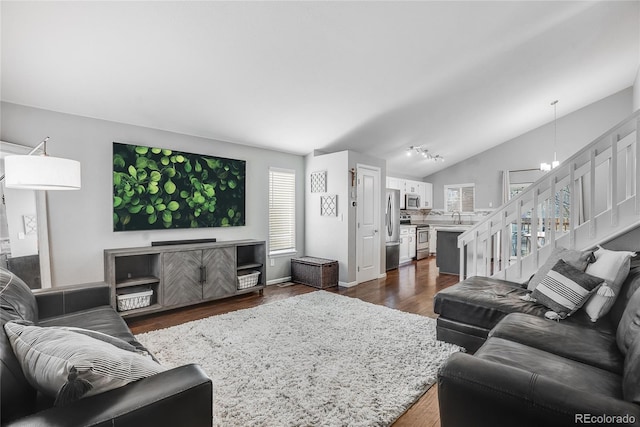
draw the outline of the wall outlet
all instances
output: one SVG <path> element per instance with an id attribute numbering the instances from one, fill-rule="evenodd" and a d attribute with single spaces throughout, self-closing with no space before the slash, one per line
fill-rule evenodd
<path id="1" fill-rule="evenodd" d="M 271 258 L 270 261 L 270 265 L 271 267 L 275 266 L 275 259 Z"/>

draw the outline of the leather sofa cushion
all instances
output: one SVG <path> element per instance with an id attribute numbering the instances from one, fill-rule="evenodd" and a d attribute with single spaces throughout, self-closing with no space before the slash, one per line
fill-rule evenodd
<path id="1" fill-rule="evenodd" d="M 640 287 L 640 266 L 632 267 L 620 290 L 620 292 L 610 312 L 609 316 L 611 319 L 613 324 L 617 327 L 627 306 L 629 301 L 635 293 Z"/>
<path id="2" fill-rule="evenodd" d="M 622 399 L 622 377 L 614 373 L 522 344 L 500 338 L 493 337 L 488 339 L 478 351 L 475 356 L 480 358 L 516 368 L 542 376 L 546 378 L 563 384 L 573 389 L 615 398 Z"/>
<path id="3" fill-rule="evenodd" d="M 626 355 L 624 367 L 623 391 L 624 399 L 633 403 L 640 404 L 640 338 L 637 337 L 630 346 Z"/>
<path id="4" fill-rule="evenodd" d="M 1 420 L 3 424 L 7 421 L 29 414 L 35 410 L 36 400 L 36 391 L 29 384 L 25 377 L 3 329 L 0 333 L 0 351 L 1 359 L 0 370 Z M 32 322 L 36 322 L 38 318 L 37 304 L 30 288 L 18 277 L 7 270 L 0 268 L 0 328 L 7 322 L 13 320 L 26 320 Z"/>
<path id="5" fill-rule="evenodd" d="M 501 338 L 516 342 L 563 357 L 588 364 L 617 374 L 622 375 L 624 367 L 624 357 L 617 347 L 615 335 L 595 329 L 589 329 L 562 321 L 556 322 L 525 314 L 516 313 L 508 315 L 489 333 L 489 337 Z"/>
<path id="6" fill-rule="evenodd" d="M 438 292 L 434 299 L 434 311 L 445 318 L 491 330 L 503 317 L 510 313 L 526 313 L 541 317 L 549 310 L 541 305 L 521 300 L 520 297 L 528 293 L 526 289 L 516 283 L 497 279 L 477 276 L 466 279 L 453 286 Z"/>
<path id="7" fill-rule="evenodd" d="M 38 326 L 42 326 L 46 327 L 51 326 L 76 327 L 100 332 L 120 339 L 132 345 L 138 350 L 143 352 L 148 351 L 141 343 L 137 341 L 120 315 L 109 306 L 102 306 L 94 308 L 80 311 L 60 316 L 48 318 L 38 323 Z"/>
<path id="8" fill-rule="evenodd" d="M 620 350 L 625 355 L 632 344 L 640 333 L 640 289 L 638 289 L 630 299 L 624 311 L 621 319 L 618 325 L 617 334 L 617 343 Z"/>

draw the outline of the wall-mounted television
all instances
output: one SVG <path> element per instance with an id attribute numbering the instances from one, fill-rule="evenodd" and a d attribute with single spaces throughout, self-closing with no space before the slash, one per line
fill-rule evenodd
<path id="1" fill-rule="evenodd" d="M 246 161 L 184 152 L 163 148 L 127 144 L 113 142 L 113 230 L 118 231 L 238 226 L 245 226 L 245 183 Z"/>

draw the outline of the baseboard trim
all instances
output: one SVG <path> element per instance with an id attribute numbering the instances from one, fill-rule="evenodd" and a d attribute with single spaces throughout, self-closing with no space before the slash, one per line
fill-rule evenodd
<path id="1" fill-rule="evenodd" d="M 353 287 L 357 285 L 359 283 L 355 282 L 345 282 L 339 281 L 338 284 L 338 286 L 343 287 Z"/>
<path id="2" fill-rule="evenodd" d="M 287 282 L 291 281 L 291 276 L 287 276 L 282 278 L 274 279 L 267 281 L 267 286 L 274 285 L 281 283 Z"/>

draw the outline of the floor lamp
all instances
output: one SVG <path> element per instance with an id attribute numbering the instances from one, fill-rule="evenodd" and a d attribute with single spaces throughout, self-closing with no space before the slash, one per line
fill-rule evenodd
<path id="1" fill-rule="evenodd" d="M 46 143 L 51 138 L 47 137 L 42 141 L 26 155 L 9 155 L 4 158 L 4 174 L 0 176 L 0 182 L 4 181 L 5 187 L 10 189 L 31 190 L 77 190 L 81 188 L 81 171 L 80 162 L 73 160 L 48 156 L 46 152 Z M 45 287 L 51 287 L 49 248 L 45 213 L 45 217 L 38 220 L 45 220 L 44 236 L 40 235 L 42 228 L 38 227 L 38 239 L 46 239 L 46 245 L 39 244 L 41 284 Z M 40 148 L 44 148 L 42 155 L 34 155 Z M 44 199 L 46 192 L 39 196 L 35 197 Z"/>
<path id="2" fill-rule="evenodd" d="M 5 174 L 0 177 L 0 182 L 4 179 L 6 188 L 21 189 L 48 190 L 77 190 L 81 188 L 81 169 L 79 161 L 49 156 L 46 151 L 46 143 L 51 138 L 47 137 L 26 155 L 13 155 L 5 157 Z M 42 147 L 44 151 L 42 155 L 32 155 Z"/>

